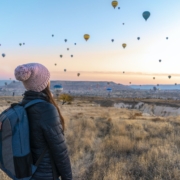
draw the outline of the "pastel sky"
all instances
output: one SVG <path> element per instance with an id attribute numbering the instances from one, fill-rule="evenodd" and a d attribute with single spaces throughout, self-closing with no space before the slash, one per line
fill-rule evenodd
<path id="1" fill-rule="evenodd" d="M 0 20 L 1 24 L 0 29 L 0 54 L 5 53 L 7 57 L 0 56 L 0 80 L 14 78 L 14 70 L 18 65 L 33 62 L 43 63 L 51 71 L 51 80 L 64 80 L 113 81 L 117 83 L 126 84 L 132 83 L 133 84 L 169 84 L 180 83 L 180 0 L 118 0 L 120 9 L 111 7 L 111 0 L 91 0 L 87 1 L 83 0 L 24 0 L 6 0 L 0 2 Z M 150 11 L 151 15 L 147 22 L 143 19 L 142 14 L 145 11 Z M 86 33 L 90 34 L 91 38 L 86 42 L 82 36 Z M 122 42 L 127 44 L 126 49 L 122 49 Z M 25 46 L 19 46 L 19 43 L 25 43 Z M 172 75 L 172 79 L 168 79 L 168 75 Z M 82 73 L 78 78 L 77 74 L 78 72 Z M 59 58 L 61 53 L 64 58 Z M 114 39 L 113 44 L 110 39 Z M 137 37 L 141 38 L 138 42 Z M 65 44 L 64 39 L 68 40 Z M 168 41 L 165 37 L 169 37 Z M 67 68 L 67 72 L 63 71 Z M 125 74 L 121 73 L 125 70 Z M 155 81 L 152 77 L 156 77 Z M 158 62 L 161 58 L 161 63 Z"/>

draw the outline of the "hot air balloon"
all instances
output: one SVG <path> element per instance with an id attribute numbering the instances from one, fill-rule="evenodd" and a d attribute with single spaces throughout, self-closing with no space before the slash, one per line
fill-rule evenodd
<path id="1" fill-rule="evenodd" d="M 142 15 L 143 17 L 147 22 L 147 20 L 150 16 L 150 12 L 149 11 L 145 11 L 145 13 L 144 11 Z"/>
<path id="2" fill-rule="evenodd" d="M 140 40 L 140 37 L 136 38 L 139 40 Z"/>
<path id="3" fill-rule="evenodd" d="M 63 56 L 64 55 L 60 55 L 61 59 Z"/>
<path id="4" fill-rule="evenodd" d="M 122 45 L 123 48 L 126 48 L 127 45 L 124 43 Z"/>
<path id="5" fill-rule="evenodd" d="M 152 78 L 155 79 L 155 77 Z"/>
<path id="6" fill-rule="evenodd" d="M 67 42 L 67 39 L 63 40 L 66 42 Z"/>
<path id="7" fill-rule="evenodd" d="M 161 60 L 158 61 L 161 62 Z"/>
<path id="8" fill-rule="evenodd" d="M 86 34 L 85 33 L 84 38 L 86 41 L 89 40 L 90 36 L 89 34 Z"/>
<path id="9" fill-rule="evenodd" d="M 114 42 L 114 39 L 110 40 L 113 42 Z"/>
<path id="10" fill-rule="evenodd" d="M 112 91 L 112 89 L 111 88 L 107 88 L 106 90 L 108 93 L 109 98 Z"/>
<path id="11" fill-rule="evenodd" d="M 177 83 L 174 84 L 177 85 Z"/>
<path id="12" fill-rule="evenodd" d="M 124 25 L 126 23 L 121 23 Z"/>
<path id="13" fill-rule="evenodd" d="M 52 37 L 54 37 L 54 34 L 52 34 Z"/>
<path id="14" fill-rule="evenodd" d="M 7 56 L 3 53 L 2 56 L 3 57 Z"/>
<path id="15" fill-rule="evenodd" d="M 157 88 L 155 87 L 152 88 L 154 89 L 152 90 L 157 91 Z"/>
<path id="16" fill-rule="evenodd" d="M 20 47 L 22 44 L 23 43 L 19 43 Z"/>
<path id="17" fill-rule="evenodd" d="M 120 9 L 120 7 L 117 8 Z"/>
<path id="18" fill-rule="evenodd" d="M 57 65 L 55 62 L 55 67 Z"/>
<path id="19" fill-rule="evenodd" d="M 168 40 L 168 37 L 165 38 Z"/>
<path id="20" fill-rule="evenodd" d="M 63 90 L 63 89 L 62 85 L 59 84 L 55 85 L 54 85 L 53 89 L 54 87 L 54 94 L 58 97 L 61 93 Z"/>
<path id="21" fill-rule="evenodd" d="M 76 43 L 73 44 L 76 45 Z"/>
<path id="22" fill-rule="evenodd" d="M 124 70 L 123 73 L 125 73 Z"/>
<path id="23" fill-rule="evenodd" d="M 69 50 L 69 48 L 66 49 Z"/>
<path id="24" fill-rule="evenodd" d="M 159 84 L 156 85 L 159 86 Z"/>
<path id="25" fill-rule="evenodd" d="M 112 5 L 114 8 L 115 9 L 117 7 L 118 3 L 117 1 L 112 1 Z"/>
<path id="26" fill-rule="evenodd" d="M 170 80 L 171 76 L 171 75 L 169 75 L 168 77 Z"/>
<path id="27" fill-rule="evenodd" d="M 131 84 L 131 82 L 128 83 Z"/>
<path id="28" fill-rule="evenodd" d="M 80 76 L 80 73 L 77 73 L 77 76 Z"/>
<path id="29" fill-rule="evenodd" d="M 110 88 L 105 89 L 109 92 L 112 92 L 112 89 Z"/>
<path id="30" fill-rule="evenodd" d="M 73 55 L 70 56 L 73 57 Z"/>
<path id="31" fill-rule="evenodd" d="M 66 69 L 64 69 L 64 72 L 66 72 Z"/>

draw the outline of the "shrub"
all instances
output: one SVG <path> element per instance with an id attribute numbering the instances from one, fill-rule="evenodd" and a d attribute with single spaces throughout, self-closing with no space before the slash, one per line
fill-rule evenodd
<path id="1" fill-rule="evenodd" d="M 70 104 L 73 100 L 73 97 L 68 94 L 61 94 L 58 99 L 61 101 L 62 101 L 62 105 L 64 105 L 66 103 Z"/>

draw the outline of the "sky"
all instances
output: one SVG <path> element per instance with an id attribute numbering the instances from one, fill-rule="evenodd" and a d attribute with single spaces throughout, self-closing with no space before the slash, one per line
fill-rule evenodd
<path id="1" fill-rule="evenodd" d="M 180 41 L 180 0 L 160 0 L 156 1 L 148 0 L 144 1 L 140 0 L 118 0 L 118 6 L 115 10 L 111 4 L 112 0 L 93 0 L 89 1 L 79 0 L 70 0 L 66 1 L 52 0 L 53 1 L 45 0 L 7 0 L 0 2 L 0 20 L 1 24 L 0 33 L 0 54 L 5 53 L 5 57 L 0 56 L 0 80 L 14 78 L 14 70 L 18 65 L 35 62 L 45 65 L 50 71 L 52 80 L 99 81 L 111 81 L 123 84 L 153 84 L 169 84 L 180 83 L 180 51 L 179 47 Z M 145 11 L 150 11 L 151 15 L 147 21 L 143 20 L 142 13 Z M 84 34 L 89 34 L 90 38 L 87 42 L 83 39 Z M 125 49 L 121 46 L 124 42 L 128 45 Z M 173 77 L 171 79 L 167 78 L 169 74 Z M 26 43 L 20 47 L 19 43 Z M 64 38 L 68 40 L 65 44 Z M 113 44 L 110 39 L 114 39 Z M 63 58 L 59 58 L 62 53 Z M 141 38 L 138 42 L 137 37 Z M 81 74 L 78 78 L 77 73 Z M 154 81 L 152 77 L 156 77 Z M 167 41 L 166 37 L 170 38 Z"/>

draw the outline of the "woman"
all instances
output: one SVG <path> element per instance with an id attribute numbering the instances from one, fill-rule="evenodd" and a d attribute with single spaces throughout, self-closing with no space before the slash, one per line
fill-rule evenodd
<path id="1" fill-rule="evenodd" d="M 33 163 L 34 165 L 44 150 L 47 149 L 47 150 L 44 156 L 31 180 L 57 180 L 60 175 L 62 180 L 72 180 L 72 173 L 70 161 L 67 148 L 64 137 L 64 120 L 57 105 L 54 100 L 50 91 L 50 74 L 47 68 L 41 64 L 35 63 L 30 63 L 19 66 L 15 69 L 15 76 L 17 80 L 22 81 L 23 85 L 28 90 L 24 93 L 24 97 L 22 103 L 24 105 L 30 101 L 36 99 L 41 99 L 45 101 L 45 102 L 38 103 L 28 108 L 27 109 L 27 113 L 29 122 L 30 132 L 30 146 L 32 154 Z"/>

